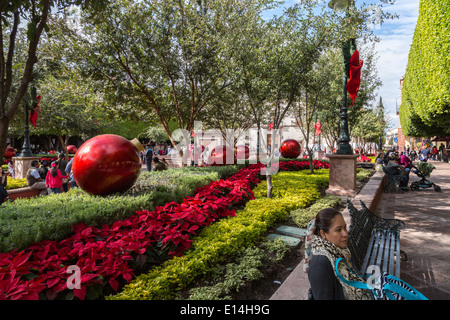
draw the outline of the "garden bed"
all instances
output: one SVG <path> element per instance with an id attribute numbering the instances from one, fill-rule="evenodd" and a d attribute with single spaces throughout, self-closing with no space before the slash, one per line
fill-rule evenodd
<path id="1" fill-rule="evenodd" d="M 227 180 L 219 180 L 197 190 L 195 197 L 185 197 L 182 203 L 171 202 L 156 207 L 154 211 L 143 210 L 126 219 L 120 219 L 109 225 L 102 222 L 103 214 L 97 215 L 96 225 L 78 224 L 73 227 L 74 235 L 62 240 L 43 240 L 24 249 L 1 254 L 0 280 L 11 286 L 8 299 L 20 298 L 45 299 L 66 298 L 95 299 L 107 292 L 113 292 L 129 281 L 127 289 L 109 299 L 132 299 L 173 298 L 177 288 L 184 287 L 200 274 L 208 272 L 209 266 L 226 257 L 231 257 L 235 250 L 258 242 L 266 231 L 278 221 L 286 218 L 286 213 L 300 206 L 306 206 L 319 197 L 321 192 L 314 193 L 311 188 L 299 193 L 293 186 L 297 183 L 283 178 L 284 191 L 274 197 L 283 196 L 284 200 L 256 199 L 244 204 L 254 197 L 250 187 L 258 184 L 260 166 L 254 165 L 240 171 Z M 81 289 L 67 290 L 67 265 L 79 265 L 83 276 Z M 279 165 L 281 170 L 298 170 L 308 168 L 309 163 L 296 162 Z M 154 279 L 152 274 L 157 275 L 159 289 L 146 285 L 148 293 L 144 294 L 136 289 L 149 279 Z M 255 198 L 265 194 L 263 182 L 255 191 Z M 315 162 L 318 166 L 326 167 L 327 163 Z M 149 267 L 159 262 L 162 266 L 154 266 L 147 273 Z M 164 255 L 174 257 L 164 262 Z M 325 184 L 328 179 L 320 179 L 319 183 Z M 117 219 L 118 215 L 114 214 L 109 219 Z M 54 219 L 43 215 L 50 222 Z M 211 243 L 211 236 L 217 241 Z M 148 191 L 140 190 L 144 195 Z M 285 173 L 279 172 L 280 178 Z M 141 273 L 135 280 L 130 280 Z M 103 213 L 101 205 L 98 210 Z M 43 217 L 36 212 L 35 216 Z"/>

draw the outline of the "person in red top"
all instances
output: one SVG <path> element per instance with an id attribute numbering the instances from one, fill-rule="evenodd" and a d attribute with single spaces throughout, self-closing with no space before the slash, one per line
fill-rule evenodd
<path id="1" fill-rule="evenodd" d="M 63 179 L 67 179 L 69 177 L 67 176 L 62 175 L 59 169 L 57 169 L 57 162 L 52 162 L 51 164 L 51 168 L 47 173 L 45 181 L 47 187 L 49 191 L 49 194 L 56 193 L 61 193 L 62 183 L 63 185 Z"/>

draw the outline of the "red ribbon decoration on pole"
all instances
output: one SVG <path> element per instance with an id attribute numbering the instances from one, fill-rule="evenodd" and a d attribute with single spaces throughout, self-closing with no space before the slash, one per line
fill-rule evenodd
<path id="1" fill-rule="evenodd" d="M 40 103 L 41 97 L 42 96 L 38 95 L 36 97 L 36 102 L 34 108 L 31 110 L 30 115 L 30 122 L 35 126 L 33 127 L 37 128 L 37 123 L 36 123 L 38 116 L 38 115 L 41 111 L 39 104 L 38 106 L 39 101 Z"/>
<path id="2" fill-rule="evenodd" d="M 316 130 L 316 134 L 317 136 L 321 134 L 321 125 L 320 121 L 318 122 L 314 125 L 314 126 Z"/>
<path id="3" fill-rule="evenodd" d="M 355 98 L 357 98 L 357 93 L 359 89 L 360 83 L 361 69 L 363 65 L 363 61 L 359 59 L 359 54 L 358 50 L 355 50 L 350 60 L 350 64 L 349 71 L 350 78 L 346 86 L 348 92 L 352 100 L 352 104 L 349 106 L 352 107 L 355 101 Z"/>

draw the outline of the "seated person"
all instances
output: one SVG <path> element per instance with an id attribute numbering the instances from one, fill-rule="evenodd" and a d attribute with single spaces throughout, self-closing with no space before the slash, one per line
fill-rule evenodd
<path id="1" fill-rule="evenodd" d="M 153 168 L 153 171 L 163 171 L 168 169 L 168 165 L 163 158 L 161 162 L 158 157 L 154 157 L 153 160 L 153 161 L 155 164 Z"/>
<path id="2" fill-rule="evenodd" d="M 386 169 L 389 171 L 394 175 L 398 175 L 402 177 L 400 181 L 400 188 L 405 191 L 408 190 L 407 188 L 409 180 L 409 176 L 406 172 L 405 167 L 399 164 L 399 158 L 392 158 L 394 159 L 390 160 L 386 166 Z"/>
<path id="3" fill-rule="evenodd" d="M 403 154 L 400 157 L 400 159 L 399 164 L 405 167 L 405 170 L 408 175 L 409 175 L 409 173 L 412 168 L 412 162 L 409 157 Z"/>
<path id="4" fill-rule="evenodd" d="M 28 171 L 26 176 L 27 184 L 30 188 L 35 189 L 41 190 L 40 195 L 47 195 L 47 190 L 46 185 L 44 181 L 41 177 L 38 170 L 39 166 L 39 161 L 35 160 L 34 159 L 31 163 L 31 167 Z"/>
<path id="5" fill-rule="evenodd" d="M 7 176 L 5 172 L 4 173 L 3 168 L 0 168 L 0 204 L 1 204 L 8 200 L 12 202 L 13 200 L 9 198 L 9 196 L 6 190 L 7 182 Z"/>
<path id="6" fill-rule="evenodd" d="M 381 173 L 382 169 L 381 167 L 384 163 L 385 165 L 384 157 L 384 153 L 382 152 L 378 154 L 375 160 L 376 167 L 376 171 L 380 171 Z"/>

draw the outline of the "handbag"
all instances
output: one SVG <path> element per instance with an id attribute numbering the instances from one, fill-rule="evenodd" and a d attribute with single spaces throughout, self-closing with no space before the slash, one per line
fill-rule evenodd
<path id="1" fill-rule="evenodd" d="M 347 261 L 342 258 L 337 258 L 335 264 L 336 274 L 340 281 L 346 284 L 357 288 L 371 290 L 375 300 L 428 300 L 423 294 L 406 282 L 392 275 L 383 272 L 376 276 L 369 276 L 371 281 L 361 282 L 362 281 L 348 281 L 340 274 L 338 266 L 342 259 L 348 269 L 354 274 L 353 270 L 348 265 Z M 374 285 L 368 283 L 370 282 Z"/>

